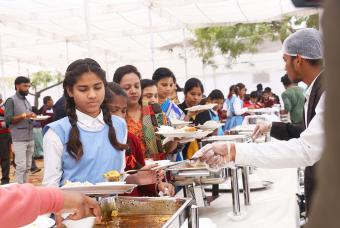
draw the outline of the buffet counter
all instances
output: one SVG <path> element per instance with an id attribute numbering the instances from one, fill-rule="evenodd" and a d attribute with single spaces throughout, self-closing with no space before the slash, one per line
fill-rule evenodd
<path id="1" fill-rule="evenodd" d="M 251 206 L 244 206 L 244 198 L 240 194 L 241 204 L 241 211 L 247 213 L 238 221 L 231 220 L 227 214 L 233 210 L 231 193 L 220 193 L 220 197 L 213 201 L 209 207 L 205 207 L 199 208 L 200 228 L 207 224 L 205 217 L 209 219 L 214 223 L 216 227 L 247 228 L 294 228 L 299 227 L 299 216 L 296 195 L 298 191 L 297 169 L 257 169 L 256 173 L 263 180 L 273 181 L 275 183 L 268 189 L 264 190 L 252 191 L 250 199 Z M 213 225 L 209 225 L 209 228 L 213 228 Z"/>

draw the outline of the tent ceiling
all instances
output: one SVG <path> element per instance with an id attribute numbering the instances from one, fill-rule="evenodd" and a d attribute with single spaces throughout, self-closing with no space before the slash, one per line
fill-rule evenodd
<path id="1" fill-rule="evenodd" d="M 1 51 L 0 56 L 6 69 L 6 64 L 17 62 L 30 65 L 48 67 L 63 70 L 68 62 L 78 58 L 90 56 L 107 64 L 112 62 L 151 61 L 151 46 L 154 47 L 155 60 L 169 57 L 168 52 L 160 49 L 169 45 L 183 42 L 184 38 L 188 39 L 192 36 L 190 29 L 215 25 L 223 25 L 244 22 L 254 22 L 278 20 L 285 14 L 309 14 L 312 10 L 296 9 L 289 0 L 60 0 L 56 1 L 40 0 L 0 0 L 0 38 Z M 182 36 L 184 28 L 186 37 Z"/>

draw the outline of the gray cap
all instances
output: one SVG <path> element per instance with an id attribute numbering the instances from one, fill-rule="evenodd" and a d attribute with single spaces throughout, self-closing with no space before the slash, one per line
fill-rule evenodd
<path id="1" fill-rule="evenodd" d="M 301 55 L 302 58 L 309 59 L 323 59 L 323 43 L 321 33 L 317 30 L 313 28 L 304 28 L 292 34 L 286 38 L 283 44 L 283 53 L 292 56 L 297 56 L 297 54 Z"/>

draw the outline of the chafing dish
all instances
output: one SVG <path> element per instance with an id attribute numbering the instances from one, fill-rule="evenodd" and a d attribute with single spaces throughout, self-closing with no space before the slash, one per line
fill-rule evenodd
<path id="1" fill-rule="evenodd" d="M 222 183 L 226 180 L 226 176 L 223 170 L 216 172 L 209 171 L 205 166 L 206 165 L 200 166 L 192 166 L 187 162 L 185 161 L 181 163 L 167 168 L 166 171 L 169 172 L 169 179 L 174 185 L 179 186 L 190 185 L 194 183 L 197 185 L 212 184 L 218 184 Z"/>
<path id="2" fill-rule="evenodd" d="M 233 203 L 233 213 L 228 215 L 232 217 L 244 216 L 241 212 L 239 193 L 238 178 L 238 174 L 237 170 L 241 168 L 242 175 L 243 191 L 244 197 L 244 201 L 245 205 L 250 205 L 250 196 L 249 177 L 249 173 L 252 167 L 246 166 L 236 166 L 232 167 L 224 168 L 224 172 L 226 175 L 226 179 L 229 175 L 231 179 L 231 188 Z M 236 135 L 213 136 L 202 140 L 205 143 L 209 143 L 219 141 L 225 141 L 241 143 L 248 143 L 252 141 L 251 136 L 246 134 L 245 135 L 241 135 L 236 134 Z"/>
<path id="3" fill-rule="evenodd" d="M 188 161 L 184 161 L 180 163 L 170 167 L 166 169 L 168 180 L 176 186 L 183 186 L 183 192 L 185 197 L 189 197 L 193 199 L 195 204 L 197 204 L 196 197 L 197 197 L 194 190 L 194 186 L 201 186 L 201 193 L 203 198 L 204 206 L 208 206 L 209 203 L 205 194 L 204 186 L 214 184 L 220 184 L 226 181 L 227 176 L 224 170 L 221 170 L 217 172 L 213 172 L 208 170 L 205 165 L 201 166 L 191 166 Z"/>
<path id="4" fill-rule="evenodd" d="M 201 141 L 207 143 L 205 142 L 211 143 L 209 142 L 226 141 L 241 143 L 244 143 L 251 142 L 251 133 L 245 134 L 239 134 L 235 132 L 232 133 L 234 134 L 219 136 L 215 136 L 207 137 Z"/>
<path id="5" fill-rule="evenodd" d="M 111 221 L 102 222 L 102 224 L 97 224 L 93 227 L 98 228 L 102 227 L 119 228 L 123 227 L 126 228 L 133 228 L 137 227 L 142 228 L 156 227 L 162 228 L 179 227 L 184 223 L 185 219 L 188 219 L 188 227 L 198 227 L 198 216 L 196 207 L 192 205 L 192 199 L 186 198 L 155 197 L 130 197 L 120 196 L 115 198 L 114 203 L 117 211 L 116 216 L 113 216 Z"/>

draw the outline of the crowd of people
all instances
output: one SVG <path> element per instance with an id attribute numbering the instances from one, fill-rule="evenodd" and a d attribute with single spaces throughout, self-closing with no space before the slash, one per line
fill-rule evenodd
<path id="1" fill-rule="evenodd" d="M 162 67 L 155 70 L 151 79 L 144 79 L 135 66 L 127 65 L 117 68 L 111 82 L 107 82 L 105 72 L 95 60 L 88 58 L 75 60 L 67 67 L 63 84 L 63 96 L 54 104 L 50 96 L 44 96 L 42 108 L 32 107 L 27 97 L 30 86 L 30 79 L 21 75 L 15 79 L 15 94 L 10 98 L 0 100 L 1 106 L 0 111 L 1 163 L 2 175 L 1 184 L 9 184 L 10 152 L 13 147 L 15 171 L 15 182 L 21 184 L 27 183 L 29 173 L 39 171 L 33 159 L 44 159 L 43 180 L 42 184 L 57 197 L 50 196 L 47 200 L 60 199 L 62 194 L 50 187 L 62 187 L 66 181 L 96 183 L 105 181 L 103 174 L 111 170 L 122 172 L 132 169 L 147 169 L 148 171 L 127 175 L 125 182 L 139 185 L 130 195 L 137 196 L 157 196 L 161 193 L 166 195 L 175 196 L 176 188 L 164 180 L 164 172 L 153 168 L 156 164 L 146 166 L 146 159 L 159 160 L 168 159 L 174 161 L 189 159 L 199 150 L 198 140 L 183 144 L 176 138 L 163 144 L 163 138 L 154 133 L 162 125 L 170 125 L 175 120 L 191 121 L 195 126 L 211 120 L 225 123 L 212 134 L 223 135 L 231 129 L 241 124 L 249 109 L 268 108 L 280 103 L 280 98 L 267 87 L 263 90 L 262 84 L 258 85 L 256 90 L 248 93 L 245 85 L 241 82 L 230 86 L 226 97 L 221 90 L 215 89 L 205 96 L 205 88 L 198 78 L 191 78 L 186 81 L 183 90 L 185 99 L 180 103 L 177 94 L 181 89 L 177 82 L 175 74 L 168 68 Z M 270 167 L 279 167 L 303 165 L 313 165 L 311 160 L 291 163 L 298 156 L 293 149 L 296 144 L 304 149 L 304 145 L 300 145 L 298 141 L 294 141 L 290 144 L 265 146 L 252 147 L 252 156 L 247 153 L 250 145 L 226 145 L 214 144 L 206 150 L 204 156 L 207 163 L 212 166 L 218 166 L 226 162 L 225 157 L 238 163 Z M 285 75 L 280 79 L 286 90 L 281 96 L 284 109 L 290 113 L 291 123 L 302 123 L 305 119 L 303 115 L 305 100 L 302 90 L 291 77 Z M 273 162 L 265 165 L 259 156 L 265 148 L 269 154 L 278 159 L 286 159 L 286 163 Z M 200 104 L 217 104 L 213 109 L 197 112 L 190 111 L 186 109 Z M 294 75 L 287 62 L 294 58 L 300 59 L 299 55 L 292 55 L 290 48 L 285 60 L 288 75 Z M 89 207 L 98 216 L 97 209 L 87 197 L 79 197 L 81 201 L 91 202 L 80 204 L 85 208 Z M 44 187 L 38 190 L 24 184 L 23 190 L 42 194 Z M 280 145 L 282 154 L 288 154 L 282 150 L 293 151 L 286 157 L 278 156 L 275 152 Z M 51 117 L 43 121 L 33 119 L 40 114 Z M 313 63 L 310 69 L 319 70 L 319 62 Z M 58 211 L 62 206 L 55 205 L 49 211 Z M 309 85 L 311 81 L 301 79 Z M 304 57 L 311 57 L 308 52 Z M 3 202 L 0 198 L 0 209 Z M 304 136 L 308 138 L 308 131 Z M 228 156 L 224 155 L 227 150 Z M 291 139 L 287 136 L 285 140 Z"/>

